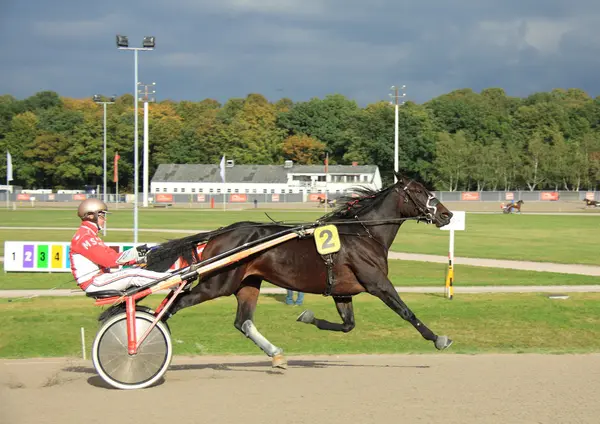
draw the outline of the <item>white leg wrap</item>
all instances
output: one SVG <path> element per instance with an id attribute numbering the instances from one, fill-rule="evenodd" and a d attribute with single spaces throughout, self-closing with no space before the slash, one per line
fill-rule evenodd
<path id="1" fill-rule="evenodd" d="M 251 339 L 254 343 L 270 357 L 272 357 L 283 352 L 283 350 L 277 347 L 267 340 L 257 329 L 251 320 L 246 320 L 242 325 L 242 330 L 247 337 Z"/>

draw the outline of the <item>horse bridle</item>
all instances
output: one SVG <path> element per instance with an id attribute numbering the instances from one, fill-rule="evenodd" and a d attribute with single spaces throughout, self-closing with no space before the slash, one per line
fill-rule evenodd
<path id="1" fill-rule="evenodd" d="M 410 199 L 420 212 L 425 218 L 424 220 L 428 222 L 428 223 L 432 223 L 437 212 L 437 205 L 439 204 L 439 200 L 435 196 L 429 192 L 427 192 L 428 198 L 425 205 L 417 201 L 412 193 L 409 189 L 410 185 L 415 181 L 411 179 L 404 187 L 402 190 L 405 195 L 404 199 L 404 203 L 406 203 L 406 198 Z"/>

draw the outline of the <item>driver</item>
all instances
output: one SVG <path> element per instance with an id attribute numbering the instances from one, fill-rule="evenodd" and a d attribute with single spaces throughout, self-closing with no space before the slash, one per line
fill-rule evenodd
<path id="1" fill-rule="evenodd" d="M 146 246 L 141 246 L 125 251 L 120 254 L 104 244 L 97 234 L 107 220 L 108 208 L 106 204 L 98 199 L 91 198 L 83 201 L 78 208 L 78 215 L 82 222 L 79 228 L 71 240 L 69 255 L 72 273 L 80 288 L 88 293 L 109 290 L 121 291 L 133 286 L 141 286 L 170 275 L 170 273 L 161 273 L 138 268 L 129 268 L 118 270 L 120 265 L 136 265 L 145 262 Z M 111 271 L 111 267 L 116 269 Z"/>

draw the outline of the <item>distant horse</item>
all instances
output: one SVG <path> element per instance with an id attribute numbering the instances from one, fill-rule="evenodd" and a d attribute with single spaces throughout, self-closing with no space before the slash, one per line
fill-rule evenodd
<path id="1" fill-rule="evenodd" d="M 512 213 L 516 211 L 516 212 L 521 213 L 521 207 L 524 202 L 523 200 L 520 200 L 516 202 L 517 203 L 512 202 L 507 205 L 503 208 L 503 213 Z"/>
<path id="2" fill-rule="evenodd" d="M 600 201 L 590 200 L 586 198 L 584 201 L 586 203 L 586 207 L 600 207 Z"/>
<path id="3" fill-rule="evenodd" d="M 327 199 L 327 205 L 331 207 L 334 207 L 336 203 L 337 202 L 333 199 Z M 326 203 L 325 198 L 319 197 L 318 198 L 319 204 L 318 206 L 324 205 Z"/>
<path id="4" fill-rule="evenodd" d="M 427 340 L 432 342 L 440 351 L 450 346 L 452 342 L 447 336 L 438 336 L 419 320 L 401 299 L 388 277 L 388 251 L 401 225 L 408 219 L 423 221 L 442 227 L 450 222 L 452 213 L 418 182 L 397 175 L 397 183 L 379 191 L 363 188 L 357 190 L 359 198 L 345 197 L 337 209 L 316 221 L 320 225 L 334 225 L 339 234 L 339 251 L 330 255 L 321 255 L 314 244 L 318 241 L 323 246 L 335 240 L 331 233 L 305 237 L 296 238 L 204 276 L 195 286 L 175 300 L 170 313 L 174 313 L 181 309 L 223 296 L 235 295 L 238 305 L 234 326 L 272 358 L 273 367 L 286 368 L 286 363 L 282 349 L 269 342 L 255 327 L 253 319 L 261 284 L 264 280 L 283 288 L 306 293 L 331 295 L 343 323 L 336 323 L 317 318 L 312 311 L 306 310 L 298 317 L 298 321 L 313 325 L 322 330 L 349 332 L 355 327 L 352 296 L 365 292 L 377 297 L 416 329 Z M 183 254 L 188 261 L 194 262 L 193 255 L 198 243 L 207 242 L 202 253 L 202 259 L 211 258 L 236 247 L 294 228 L 291 226 L 250 222 L 240 222 L 221 229 L 163 243 L 148 253 L 147 268 L 156 271 L 165 269 Z"/>

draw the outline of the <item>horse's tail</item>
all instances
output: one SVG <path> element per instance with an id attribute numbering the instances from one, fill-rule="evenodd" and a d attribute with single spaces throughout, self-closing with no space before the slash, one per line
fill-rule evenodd
<path id="1" fill-rule="evenodd" d="M 177 239 L 170 240 L 155 246 L 151 248 L 146 257 L 147 265 L 147 269 L 164 271 L 179 258 L 181 257 L 190 264 L 193 259 L 193 252 L 199 244 L 206 243 L 212 238 L 222 233 L 223 229 L 221 228 L 217 230 L 203 232 Z"/>
<path id="2" fill-rule="evenodd" d="M 167 241 L 151 248 L 147 255 L 147 268 L 151 270 L 160 270 L 171 265 L 180 257 L 189 263 L 194 259 L 192 255 L 198 245 L 203 243 L 207 243 L 212 239 L 222 234 L 233 231 L 240 227 L 249 226 L 256 226 L 256 223 L 248 222 L 239 222 L 228 226 L 220 228 L 216 230 L 203 232 L 177 239 Z"/>

